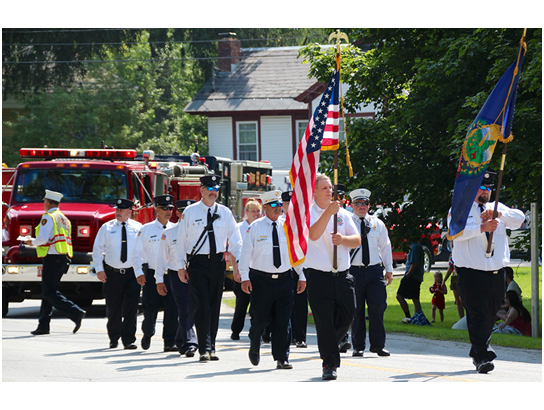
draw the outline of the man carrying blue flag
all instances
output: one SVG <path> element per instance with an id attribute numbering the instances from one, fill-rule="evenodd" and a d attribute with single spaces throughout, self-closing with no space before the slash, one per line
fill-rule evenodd
<path id="1" fill-rule="evenodd" d="M 518 210 L 510 208 L 499 202 L 497 209 L 497 217 L 493 218 L 495 203 L 489 203 L 493 184 L 496 174 L 490 171 L 486 171 L 470 209 L 465 225 L 458 236 L 453 240 L 452 255 L 458 274 L 458 280 L 457 285 L 467 313 L 467 325 L 471 346 L 470 355 L 478 373 L 487 373 L 494 369 L 493 360 L 497 355 L 489 344 L 496 313 L 500 307 L 505 291 L 505 275 L 504 268 L 510 263 L 510 253 L 506 229 L 518 229 L 524 221 L 524 213 Z M 491 254 L 486 256 L 488 244 L 488 235 L 493 231 Z M 448 227 L 452 221 L 451 208 L 448 214 Z"/>

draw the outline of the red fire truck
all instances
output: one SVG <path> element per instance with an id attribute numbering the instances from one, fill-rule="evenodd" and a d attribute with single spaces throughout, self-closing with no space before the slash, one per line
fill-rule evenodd
<path id="1" fill-rule="evenodd" d="M 92 268 L 92 248 L 96 234 L 102 224 L 114 218 L 115 214 L 113 207 L 116 198 L 127 198 L 134 201 L 133 218 L 143 224 L 154 220 L 153 201 L 154 196 L 170 193 L 177 199 L 200 199 L 200 177 L 214 173 L 222 176 L 220 202 L 230 207 L 237 219 L 241 220 L 243 199 L 266 190 L 272 189 L 271 180 L 272 167 L 265 162 L 235 161 L 226 158 L 171 155 L 155 157 L 151 150 L 138 156 L 135 150 L 115 149 L 77 149 L 21 148 L 21 159 L 32 161 L 20 163 L 14 171 L 11 182 L 11 196 L 4 198 L 4 193 L 9 191 L 3 189 L 3 206 L 5 213 L 2 228 L 2 263 L 3 317 L 7 314 L 10 302 L 21 302 L 26 299 L 41 299 L 41 261 L 36 257 L 36 248 L 23 245 L 18 238 L 33 235 L 43 213 L 43 199 L 45 188 L 63 193 L 61 209 L 72 223 L 72 238 L 74 253 L 69 270 L 61 282 L 60 291 L 70 299 L 84 306 L 90 305 L 94 299 L 102 299 L 102 283 L 98 281 Z"/>

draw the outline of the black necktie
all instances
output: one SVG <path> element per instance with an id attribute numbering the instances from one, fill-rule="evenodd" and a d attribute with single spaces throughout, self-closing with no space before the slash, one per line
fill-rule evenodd
<path id="1" fill-rule="evenodd" d="M 483 204 L 479 204 L 480 214 L 482 213 L 486 210 L 484 205 Z M 487 232 L 485 232 L 487 239 L 488 243 L 489 242 L 490 232 L 485 231 Z M 492 256 L 494 256 L 494 248 L 492 251 Z"/>
<path id="2" fill-rule="evenodd" d="M 120 259 L 123 263 L 127 261 L 127 236 L 126 225 L 124 221 L 122 224 L 122 242 L 121 253 L 121 257 Z"/>
<path id="3" fill-rule="evenodd" d="M 214 233 L 212 221 L 211 208 L 208 211 L 207 219 L 208 225 L 208 234 L 210 251 L 210 255 L 214 255 L 217 253 L 216 250 L 215 236 Z"/>
<path id="4" fill-rule="evenodd" d="M 281 266 L 281 260 L 279 244 L 278 234 L 276 226 L 276 222 L 272 222 L 273 230 L 272 234 L 273 244 L 273 259 L 274 265 L 277 269 Z"/>
<path id="5" fill-rule="evenodd" d="M 369 260 L 369 249 L 366 226 L 364 219 L 361 219 L 361 239 L 362 259 L 363 265 L 368 266 L 370 261 Z"/>

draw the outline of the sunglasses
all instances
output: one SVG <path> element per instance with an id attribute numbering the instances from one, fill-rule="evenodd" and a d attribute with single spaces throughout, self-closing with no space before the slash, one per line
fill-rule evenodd
<path id="1" fill-rule="evenodd" d="M 272 202 L 274 203 L 269 203 L 268 205 L 273 208 L 280 207 L 281 205 L 281 203 L 277 202 Z"/>
<path id="2" fill-rule="evenodd" d="M 481 185 L 479 188 L 479 189 L 487 191 L 491 191 L 491 189 L 492 188 Z"/>
<path id="3" fill-rule="evenodd" d="M 217 191 L 215 192 L 219 191 L 219 187 L 208 186 L 206 187 L 208 191 Z"/>
<path id="4" fill-rule="evenodd" d="M 362 205 L 369 206 L 369 201 L 354 201 L 356 202 L 352 202 L 352 204 L 359 207 L 360 206 L 364 206 Z"/>

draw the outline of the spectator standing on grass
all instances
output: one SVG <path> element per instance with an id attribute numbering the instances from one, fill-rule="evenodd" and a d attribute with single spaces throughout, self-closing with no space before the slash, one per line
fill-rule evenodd
<path id="1" fill-rule="evenodd" d="M 433 295 L 431 303 L 432 307 L 431 322 L 435 322 L 436 309 L 438 309 L 440 317 L 441 322 L 445 321 L 444 320 L 445 299 L 445 295 L 447 292 L 447 287 L 443 283 L 443 276 L 441 272 L 434 272 L 434 281 L 433 285 L 428 289 Z"/>
<path id="2" fill-rule="evenodd" d="M 420 300 L 420 289 L 424 274 L 424 251 L 422 245 L 415 239 L 414 239 L 407 256 L 406 265 L 406 271 L 404 276 L 401 280 L 396 297 L 405 315 L 406 322 L 408 322 L 411 317 L 409 307 L 405 299 L 411 299 L 414 305 L 414 314 L 422 310 Z"/>
<path id="3" fill-rule="evenodd" d="M 457 307 L 458 315 L 461 320 L 464 316 L 464 306 L 457 287 L 457 281 L 458 277 L 456 271 L 453 260 L 450 254 L 448 265 L 448 269 L 445 276 L 443 282 L 444 287 L 451 274 L 450 288 L 454 295 L 455 304 Z"/>

